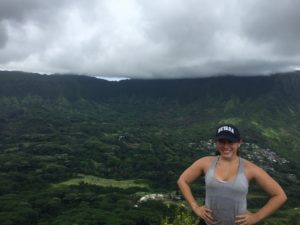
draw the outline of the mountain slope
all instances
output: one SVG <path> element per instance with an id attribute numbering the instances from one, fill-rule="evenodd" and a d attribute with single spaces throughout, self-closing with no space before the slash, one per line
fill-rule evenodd
<path id="1" fill-rule="evenodd" d="M 104 105 L 116 112 L 130 115 L 134 114 L 135 119 L 139 119 L 141 123 L 155 123 L 149 122 L 147 116 L 151 118 L 159 124 L 166 122 L 166 126 L 199 128 L 208 126 L 204 134 L 206 138 L 210 136 L 213 128 L 218 123 L 227 121 L 237 123 L 245 130 L 244 135 L 247 141 L 255 141 L 274 148 L 293 161 L 295 154 L 299 160 L 298 144 L 300 144 L 299 138 L 300 126 L 299 122 L 300 84 L 300 71 L 286 74 L 278 74 L 270 76 L 242 77 L 227 76 L 197 79 L 151 80 L 128 80 L 117 82 L 110 82 L 89 77 L 70 75 L 60 75 L 44 76 L 36 74 L 28 74 L 20 72 L 14 72 L 0 71 L 0 97 L 14 97 L 18 99 L 22 99 L 27 96 L 37 96 L 48 101 L 60 99 L 65 99 L 73 103 L 82 100 L 92 103 Z M 291 150 L 293 157 L 289 156 Z"/>

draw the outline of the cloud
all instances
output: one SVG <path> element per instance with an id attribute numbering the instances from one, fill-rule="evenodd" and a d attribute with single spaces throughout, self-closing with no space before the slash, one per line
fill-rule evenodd
<path id="1" fill-rule="evenodd" d="M 297 23 L 300 19 L 300 3 L 296 0 L 287 0 L 274 3 L 270 0 L 246 0 L 242 1 L 230 0 L 217 1 L 211 0 L 120 0 L 54 0 L 50 1 L 30 0 L 25 1 L 17 0 L 1 0 L 0 5 L 0 69 L 19 70 L 47 73 L 74 73 L 95 76 L 144 78 L 197 77 L 224 74 L 249 75 L 254 74 L 265 74 L 300 68 L 300 44 L 299 40 L 300 29 Z"/>
<path id="2" fill-rule="evenodd" d="M 286 1 L 280 1 L 273 5 L 271 1 L 263 1 L 259 4 L 249 4 L 247 15 L 244 19 L 244 28 L 245 34 L 255 42 L 261 44 L 268 44 L 272 46 L 273 53 L 278 54 L 291 55 L 295 55 L 299 54 L 300 44 L 299 38 L 300 34 L 300 30 L 297 25 L 300 20 L 300 16 L 299 12 L 300 6 L 300 1 L 288 0 Z M 251 16 L 251 12 L 255 12 L 255 16 Z"/>

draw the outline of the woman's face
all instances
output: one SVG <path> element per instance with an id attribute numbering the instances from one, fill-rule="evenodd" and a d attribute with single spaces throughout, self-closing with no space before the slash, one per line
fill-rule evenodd
<path id="1" fill-rule="evenodd" d="M 216 147 L 221 156 L 225 158 L 230 158 L 237 155 L 238 150 L 240 146 L 241 141 L 237 142 L 233 142 L 225 139 L 220 139 L 216 141 Z"/>

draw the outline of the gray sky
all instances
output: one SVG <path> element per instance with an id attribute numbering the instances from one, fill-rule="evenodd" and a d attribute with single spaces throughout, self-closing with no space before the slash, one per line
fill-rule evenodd
<path id="1" fill-rule="evenodd" d="M 0 70 L 21 70 L 29 72 L 52 73 L 71 73 L 110 77 L 153 78 L 199 77 L 222 74 L 233 74 L 240 75 L 263 74 L 286 71 L 300 68 L 300 25 L 300 0 L 224 0 L 220 1 L 214 0 L 88 0 L 0 0 Z"/>

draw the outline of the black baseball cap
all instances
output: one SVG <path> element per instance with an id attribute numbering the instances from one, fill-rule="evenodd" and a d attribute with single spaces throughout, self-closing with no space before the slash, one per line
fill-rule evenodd
<path id="1" fill-rule="evenodd" d="M 223 139 L 228 140 L 232 142 L 239 142 L 241 138 L 240 137 L 240 133 L 238 129 L 238 128 L 233 125 L 229 124 L 225 124 L 220 126 L 216 129 L 215 139 L 218 140 Z"/>

